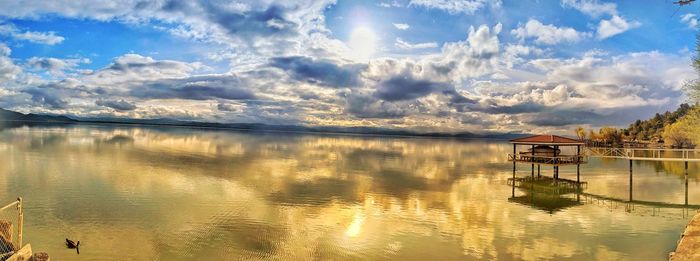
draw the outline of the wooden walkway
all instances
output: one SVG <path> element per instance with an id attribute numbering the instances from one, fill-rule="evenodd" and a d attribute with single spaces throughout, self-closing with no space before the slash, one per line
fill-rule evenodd
<path id="1" fill-rule="evenodd" d="M 586 147 L 585 150 L 589 157 L 610 158 L 650 161 L 665 161 L 688 162 L 700 162 L 700 149 L 676 149 L 654 148 L 616 148 L 594 147 Z"/>

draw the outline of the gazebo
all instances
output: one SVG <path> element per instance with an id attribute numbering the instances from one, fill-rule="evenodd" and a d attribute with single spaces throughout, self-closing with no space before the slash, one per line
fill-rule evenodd
<path id="1" fill-rule="evenodd" d="M 508 159 L 513 162 L 513 177 L 515 179 L 516 163 L 531 164 L 531 175 L 534 180 L 535 174 L 535 164 L 537 164 L 537 176 L 540 177 L 540 166 L 543 165 L 553 166 L 553 179 L 559 180 L 559 167 L 563 165 L 577 165 L 577 178 L 576 182 L 580 184 L 580 164 L 587 164 L 587 158 L 581 152 L 581 147 L 585 143 L 579 140 L 555 135 L 535 135 L 511 140 L 510 141 L 513 146 L 513 153 L 508 155 Z M 568 154 L 561 152 L 568 147 L 572 152 L 571 148 L 575 147 L 575 154 L 571 152 Z M 518 148 L 527 148 L 519 152 Z"/>

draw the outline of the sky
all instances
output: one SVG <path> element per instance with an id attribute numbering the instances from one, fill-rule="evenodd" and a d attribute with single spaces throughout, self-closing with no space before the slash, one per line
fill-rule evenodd
<path id="1" fill-rule="evenodd" d="M 401 0 L 367 1 L 358 0 L 214 1 L 177 0 L 161 1 L 24 0 L 20 1 L 0 1 L 0 107 L 27 113 L 59 114 L 80 117 L 165 118 L 214 122 L 241 122 L 319 126 L 362 126 L 448 132 L 569 132 L 574 126 L 595 127 L 608 126 L 623 127 L 637 119 L 647 118 L 688 101 L 682 90 L 683 83 L 697 77 L 691 66 L 700 19 L 700 3 L 679 7 L 666 0 L 632 1 L 553 0 L 549 1 L 451 0 Z"/>

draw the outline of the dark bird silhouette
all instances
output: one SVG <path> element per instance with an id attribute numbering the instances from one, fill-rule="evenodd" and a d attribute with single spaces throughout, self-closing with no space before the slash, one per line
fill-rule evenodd
<path id="1" fill-rule="evenodd" d="M 67 238 L 66 239 L 66 244 L 67 248 L 72 249 L 76 249 L 77 253 L 78 255 L 79 253 L 79 249 L 80 241 L 77 241 L 77 243 Z"/>

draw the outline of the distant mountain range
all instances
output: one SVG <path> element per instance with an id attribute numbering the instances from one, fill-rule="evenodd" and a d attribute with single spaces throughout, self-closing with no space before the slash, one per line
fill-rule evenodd
<path id="1" fill-rule="evenodd" d="M 491 139 L 511 139 L 525 136 L 528 134 L 512 133 L 497 133 L 479 134 L 467 132 L 451 133 L 432 132 L 428 133 L 415 132 L 407 130 L 369 127 L 354 127 L 320 126 L 311 127 L 296 125 L 273 125 L 257 123 L 220 123 L 189 121 L 184 121 L 164 118 L 156 119 L 105 118 L 71 118 L 66 116 L 54 115 L 26 114 L 3 109 L 0 109 L 0 126 L 8 127 L 23 126 L 64 124 L 122 124 L 189 127 L 229 129 L 235 130 L 262 131 L 299 132 L 353 134 L 387 135 L 394 136 L 406 136 L 439 137 L 472 139 L 476 138 Z"/>

